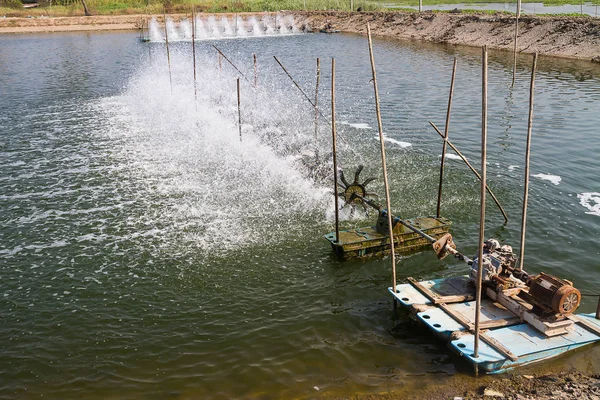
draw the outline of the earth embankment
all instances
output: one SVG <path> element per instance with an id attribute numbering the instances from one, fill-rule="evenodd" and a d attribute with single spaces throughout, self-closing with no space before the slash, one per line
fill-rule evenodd
<path id="1" fill-rule="evenodd" d="M 456 45 L 481 46 L 486 45 L 490 48 L 510 50 L 514 50 L 515 17 L 508 14 L 437 13 L 395 12 L 354 13 L 344 12 L 296 12 L 296 21 L 317 30 L 329 28 L 343 32 L 366 34 L 368 21 L 373 35 Z M 600 19 L 581 17 L 521 16 L 519 23 L 518 51 L 551 56 L 592 60 L 600 63 Z"/>
<path id="2" fill-rule="evenodd" d="M 504 13 L 495 14 L 412 12 L 362 12 L 318 11 L 312 12 L 290 11 L 286 14 L 293 14 L 298 25 L 309 27 L 316 31 L 327 28 L 351 33 L 366 34 L 366 26 L 369 21 L 373 35 L 412 40 L 418 40 L 455 45 L 482 46 L 486 45 L 490 48 L 497 49 L 514 50 L 515 17 Z M 519 21 L 518 51 L 530 53 L 537 52 L 542 55 L 581 59 L 600 62 L 600 19 L 587 17 L 522 16 Z M 0 33 L 80 31 L 113 30 L 137 30 L 149 16 L 133 15 L 114 15 L 116 16 L 9 18 L 0 18 Z M 169 15 L 176 20 L 188 17 L 184 15 Z M 156 16 L 158 20 L 162 20 L 162 16 Z"/>

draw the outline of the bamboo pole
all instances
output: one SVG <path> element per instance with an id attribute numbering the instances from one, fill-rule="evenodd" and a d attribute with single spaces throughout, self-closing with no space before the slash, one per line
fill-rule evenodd
<path id="1" fill-rule="evenodd" d="M 149 60 L 151 63 L 152 59 L 152 50 L 150 33 L 149 24 L 150 20 L 147 20 L 148 41 L 148 50 Z"/>
<path id="2" fill-rule="evenodd" d="M 253 54 L 253 58 L 254 76 L 254 86 L 256 89 L 257 85 L 257 59 L 256 54 Z"/>
<path id="3" fill-rule="evenodd" d="M 308 96 L 305 92 L 294 79 L 291 75 L 276 56 L 273 57 L 298 89 L 318 113 L 323 117 L 325 117 L 323 115 L 316 105 Z"/>
<path id="4" fill-rule="evenodd" d="M 249 83 L 251 82 L 248 79 L 234 63 L 218 48 L 214 45 L 211 46 L 216 49 L 220 56 L 221 56 L 238 72 L 241 77 Z M 219 66 L 221 70 L 221 58 L 219 58 Z"/>
<path id="5" fill-rule="evenodd" d="M 197 80 L 196 61 L 195 40 L 195 7 L 193 7 L 192 10 L 192 39 L 193 61 L 193 66 L 194 88 L 194 97 L 196 103 L 197 101 Z M 196 106 L 197 108 L 197 103 Z"/>
<path id="6" fill-rule="evenodd" d="M 518 271 L 523 270 L 523 265 L 525 241 L 526 222 L 527 214 L 528 199 L 529 181 L 530 159 L 530 153 L 532 129 L 533 113 L 534 91 L 534 83 L 537 63 L 538 53 L 534 53 L 530 86 L 529 110 L 528 125 L 527 130 L 526 155 L 524 173 L 524 187 L 523 204 L 521 226 L 521 231 L 520 246 Z"/>
<path id="7" fill-rule="evenodd" d="M 238 115 L 238 123 L 239 133 L 240 143 L 242 140 L 242 133 L 241 114 L 241 108 L 240 89 L 240 79 L 238 76 L 237 81 L 237 95 Z"/>
<path id="8" fill-rule="evenodd" d="M 166 48 L 168 63 L 169 78 L 170 80 L 171 94 L 172 92 L 172 83 L 171 68 L 170 55 L 169 46 L 168 35 L 167 22 L 166 13 L 165 9 L 163 9 L 163 13 L 165 26 L 165 34 Z"/>
<path id="9" fill-rule="evenodd" d="M 320 60 L 318 57 L 317 60 L 316 83 L 315 94 L 315 118 L 314 122 L 315 134 L 315 147 L 317 146 L 318 128 L 318 118 L 319 114 L 317 109 L 318 101 L 318 95 L 320 80 Z"/>
<path id="10" fill-rule="evenodd" d="M 422 9 L 422 0 L 419 0 L 419 12 L 420 14 L 423 10 Z"/>
<path id="11" fill-rule="evenodd" d="M 452 102 L 454 87 L 457 63 L 457 59 L 454 58 L 453 66 L 453 70 L 451 80 L 446 118 L 444 139 L 443 144 L 441 161 L 440 166 L 440 174 L 436 215 L 438 218 L 440 217 L 441 201 L 442 194 L 443 180 L 445 161 L 449 131 L 449 122 Z"/>
<path id="12" fill-rule="evenodd" d="M 521 9 L 521 0 L 517 0 L 517 6 L 515 22 L 515 27 L 514 48 L 514 53 L 513 72 L 511 88 L 514 87 L 516 73 L 517 55 L 518 32 L 518 26 Z"/>
<path id="13" fill-rule="evenodd" d="M 478 264 L 478 270 L 476 288 L 476 303 L 475 326 L 474 355 L 475 358 L 479 357 L 480 316 L 481 306 L 482 279 L 483 269 L 483 247 L 485 239 L 485 208 L 486 192 L 485 188 L 486 184 L 487 168 L 486 164 L 487 156 L 487 107 L 488 59 L 487 46 L 484 45 L 482 52 L 482 119 L 481 172 L 482 178 L 481 182 L 480 219 Z"/>
<path id="14" fill-rule="evenodd" d="M 139 38 L 141 42 L 143 40 L 144 24 L 144 20 L 141 14 L 140 17 L 140 25 Z"/>
<path id="15" fill-rule="evenodd" d="M 466 158 L 451 141 L 447 138 L 446 142 L 456 153 L 465 163 L 481 182 L 482 177 Z M 506 213 L 503 208 L 500 204 L 497 198 L 486 183 L 486 190 L 490 195 L 498 207 L 501 212 L 506 223 L 508 222 L 508 218 Z M 443 133 L 437 128 L 433 122 L 429 121 L 430 124 L 439 135 L 444 138 Z"/>
<path id="16" fill-rule="evenodd" d="M 385 148 L 382 124 L 377 83 L 375 64 L 373 53 L 370 24 L 367 23 L 367 28 L 369 48 L 375 99 L 378 128 L 380 143 L 380 147 L 382 164 L 384 181 L 384 185 L 386 196 L 386 202 L 388 222 L 388 231 L 390 242 L 390 251 L 392 266 L 392 289 L 396 294 L 396 267 L 394 241 L 392 219 L 391 203 L 389 189 L 386 161 Z"/>
<path id="17" fill-rule="evenodd" d="M 151 47 L 150 45 L 151 41 L 149 24 L 150 22 L 150 14 L 148 13 L 147 4 L 145 8 L 146 18 L 146 28 L 148 35 L 147 34 L 148 42 L 148 53 L 150 62 L 152 60 L 151 53 Z"/>
<path id="18" fill-rule="evenodd" d="M 331 126 L 332 126 L 333 155 L 334 183 L 335 207 L 335 215 L 336 243 L 339 242 L 339 209 L 338 200 L 339 196 L 338 191 L 338 182 L 337 178 L 338 172 L 337 167 L 336 144 L 336 131 L 335 108 L 335 60 L 336 59 L 332 58 L 332 65 L 331 98 L 332 120 Z"/>

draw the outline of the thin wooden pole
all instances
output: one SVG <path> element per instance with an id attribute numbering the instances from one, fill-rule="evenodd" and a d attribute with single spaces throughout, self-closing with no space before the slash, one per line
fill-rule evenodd
<path id="1" fill-rule="evenodd" d="M 391 205 L 387 172 L 385 149 L 381 116 L 377 83 L 375 64 L 373 53 L 370 24 L 367 23 L 367 29 L 371 66 L 377 117 L 380 145 L 381 156 L 386 197 L 386 202 L 388 222 L 388 232 L 390 240 L 390 251 L 392 266 L 392 289 L 396 294 L 396 267 L 394 241 Z"/>
<path id="2" fill-rule="evenodd" d="M 536 52 L 533 58 L 533 62 L 530 86 L 529 111 L 526 146 L 526 155 L 524 171 L 524 189 L 523 202 L 521 226 L 521 231 L 520 246 L 518 270 L 521 271 L 523 268 L 525 241 L 526 221 L 527 215 L 528 197 L 529 183 L 530 157 L 530 153 L 532 129 L 533 113 L 534 91 L 534 83 L 537 63 L 538 53 Z"/>
<path id="3" fill-rule="evenodd" d="M 241 107 L 240 88 L 240 79 L 238 76 L 237 81 L 237 95 L 238 115 L 238 123 L 239 133 L 240 143 L 242 140 L 242 132 L 241 113 Z"/>
<path id="4" fill-rule="evenodd" d="M 474 356 L 476 359 L 479 355 L 480 316 L 481 304 L 482 281 L 483 267 L 483 247 L 485 239 L 485 208 L 486 192 L 485 187 L 486 183 L 487 169 L 486 163 L 487 159 L 487 99 L 488 67 L 487 63 L 488 59 L 487 46 L 483 46 L 482 55 L 482 129 L 481 160 L 481 171 L 482 178 L 481 182 L 480 219 L 478 264 L 478 270 L 476 288 L 476 303 L 475 326 Z"/>
<path id="5" fill-rule="evenodd" d="M 419 0 L 419 12 L 420 14 L 423 10 L 422 9 L 422 0 Z"/>
<path id="6" fill-rule="evenodd" d="M 195 7 L 193 7 L 192 10 L 192 39 L 193 61 L 193 66 L 194 88 L 194 97 L 196 103 L 197 101 L 197 80 L 196 61 L 195 40 Z M 197 108 L 197 103 L 196 106 Z"/>
<path id="7" fill-rule="evenodd" d="M 521 9 L 521 0 L 517 0 L 517 6 L 515 22 L 515 27 L 514 48 L 513 74 L 512 79 L 511 88 L 514 87 L 515 80 L 516 74 L 517 54 L 518 36 L 518 27 Z"/>
<path id="8" fill-rule="evenodd" d="M 170 83 L 171 91 L 172 93 L 172 81 L 171 70 L 170 55 L 169 46 L 168 35 L 167 22 L 166 13 L 165 9 L 163 9 L 163 13 L 165 26 L 165 36 L 166 48 L 168 63 L 168 67 Z"/>
<path id="9" fill-rule="evenodd" d="M 223 54 L 221 50 L 214 45 L 211 46 L 219 53 L 219 67 L 221 71 L 221 56 L 231 65 L 246 82 L 251 83 L 248 79 L 234 63 L 227 57 Z"/>
<path id="10" fill-rule="evenodd" d="M 294 79 L 291 75 L 276 56 L 273 57 L 298 89 L 318 113 L 323 117 L 323 115 L 316 105 L 308 96 L 305 92 Z"/>
<path id="11" fill-rule="evenodd" d="M 453 96 L 454 86 L 457 64 L 457 60 L 458 59 L 454 58 L 453 66 L 453 70 L 451 80 L 446 118 L 444 139 L 443 144 L 441 161 L 440 166 L 440 174 L 436 215 L 438 218 L 440 217 L 441 201 L 442 194 L 443 180 L 445 161 L 449 131 L 449 123 L 452 101 Z"/>
<path id="12" fill-rule="evenodd" d="M 335 215 L 336 243 L 339 242 L 339 220 L 338 189 L 338 181 L 337 177 L 338 173 L 337 167 L 336 144 L 336 130 L 335 107 L 335 60 L 336 59 L 332 58 L 332 71 L 331 92 L 332 126 L 333 155 L 334 183 L 335 209 Z"/>
<path id="13" fill-rule="evenodd" d="M 152 61 L 152 50 L 150 33 L 149 24 L 149 22 L 151 21 L 147 20 L 148 42 L 148 50 L 149 60 Z"/>
<path id="14" fill-rule="evenodd" d="M 141 14 L 140 17 L 140 25 L 139 38 L 141 42 L 143 40 L 144 24 L 144 20 Z"/>
<path id="15" fill-rule="evenodd" d="M 318 128 L 318 118 L 319 114 L 317 110 L 318 100 L 318 95 L 320 80 L 320 60 L 321 59 L 317 58 L 316 82 L 315 95 L 315 118 L 314 122 L 315 134 L 315 147 L 317 146 Z"/>
<path id="16" fill-rule="evenodd" d="M 257 85 L 257 59 L 256 54 L 253 54 L 253 58 L 254 74 L 254 86 L 256 89 Z"/>
<path id="17" fill-rule="evenodd" d="M 473 167 L 467 159 L 451 141 L 447 138 L 446 142 L 456 153 L 465 163 L 469 168 L 476 176 L 481 182 L 482 178 L 478 171 Z M 506 224 L 508 222 L 508 218 L 506 213 L 495 195 L 486 183 L 486 190 L 490 195 L 498 207 L 502 214 Z M 429 121 L 430 124 L 439 135 L 444 139 L 444 134 L 437 128 L 433 122 Z"/>

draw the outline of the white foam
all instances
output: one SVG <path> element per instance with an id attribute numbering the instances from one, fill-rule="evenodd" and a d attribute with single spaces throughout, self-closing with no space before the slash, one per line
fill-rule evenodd
<path id="1" fill-rule="evenodd" d="M 225 39 L 251 37 L 260 37 L 284 35 L 301 34 L 302 32 L 296 25 L 293 16 L 277 16 L 274 20 L 270 15 L 266 14 L 260 18 L 252 16 L 245 20 L 239 16 L 230 19 L 224 16 L 218 19 L 211 15 L 206 18 L 197 17 L 195 21 L 195 40 L 213 39 Z M 166 24 L 169 42 L 182 41 L 190 41 L 192 38 L 192 29 L 190 20 L 184 19 L 178 22 L 173 21 L 171 18 L 167 18 Z M 166 38 L 164 26 L 160 26 L 156 19 L 153 18 L 149 23 L 149 40 L 152 42 L 165 42 Z"/>
<path id="2" fill-rule="evenodd" d="M 518 168 L 520 167 L 517 165 L 510 165 L 508 168 L 509 171 L 513 171 Z"/>
<path id="3" fill-rule="evenodd" d="M 555 185 L 559 185 L 562 179 L 560 176 L 548 174 L 543 174 L 539 173 L 541 174 L 532 175 L 532 176 L 537 178 L 543 180 L 549 181 Z"/>
<path id="4" fill-rule="evenodd" d="M 401 148 L 407 148 L 412 146 L 412 144 L 408 142 L 401 141 L 384 136 L 384 141 L 394 144 L 400 147 Z M 378 140 L 379 140 L 379 136 L 375 136 L 374 138 Z"/>
<path id="5" fill-rule="evenodd" d="M 371 130 L 373 129 L 370 125 L 362 122 L 358 122 L 354 123 L 346 121 L 342 121 L 338 123 L 342 125 L 347 125 L 352 127 L 356 129 L 360 129 Z"/>
<path id="6" fill-rule="evenodd" d="M 450 153 L 446 153 L 445 158 L 451 160 L 461 160 L 461 158 L 457 155 Z M 441 158 L 442 156 L 443 155 L 439 155 L 438 158 Z"/>
<path id="7" fill-rule="evenodd" d="M 600 193 L 596 192 L 591 192 L 587 193 L 582 193 L 577 195 L 580 201 L 580 204 L 591 211 L 585 213 L 587 214 L 595 215 L 600 217 Z"/>

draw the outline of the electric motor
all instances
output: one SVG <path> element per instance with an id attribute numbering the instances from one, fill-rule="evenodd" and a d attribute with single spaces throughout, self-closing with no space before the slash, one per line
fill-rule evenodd
<path id="1" fill-rule="evenodd" d="M 571 282 L 546 274 L 542 272 L 538 275 L 532 278 L 529 283 L 530 288 L 529 293 L 541 306 L 561 315 L 567 315 L 572 313 L 576 310 L 580 303 L 581 297 L 580 291 L 572 286 Z"/>

